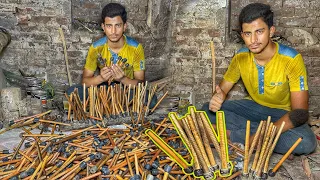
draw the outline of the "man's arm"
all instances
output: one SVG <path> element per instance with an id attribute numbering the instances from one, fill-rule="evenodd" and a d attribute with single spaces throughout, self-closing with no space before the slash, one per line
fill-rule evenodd
<path id="1" fill-rule="evenodd" d="M 273 124 L 278 128 L 276 129 L 279 129 L 283 121 L 285 124 L 282 130 L 282 133 L 297 126 L 297 125 L 294 124 L 304 124 L 308 119 L 308 91 L 300 91 L 298 92 L 291 92 L 291 107 L 292 107 L 291 111 L 286 114 L 283 116 L 277 121 Z M 291 114 L 301 114 L 301 113 L 298 112 L 301 110 L 306 110 L 299 117 L 292 117 Z M 255 133 L 250 136 L 250 143 L 252 143 Z M 299 121 L 301 122 L 296 122 Z"/>
<path id="2" fill-rule="evenodd" d="M 94 76 L 94 71 L 93 71 L 86 69 L 83 70 L 82 83 L 85 83 L 87 87 L 91 86 L 96 86 L 104 82 L 108 81 L 112 75 L 110 68 L 106 67 L 105 67 L 100 70 L 100 74 L 98 76 Z"/>
<path id="3" fill-rule="evenodd" d="M 234 83 L 229 82 L 223 79 L 221 83 L 220 84 L 216 86 L 216 90 L 214 94 L 209 103 L 209 109 L 214 112 L 220 110 L 222 104 L 226 98 L 227 95 L 234 85 Z"/>
<path id="4" fill-rule="evenodd" d="M 302 109 L 308 111 L 308 91 L 300 91 L 296 92 L 291 92 L 291 108 L 292 108 L 290 112 L 286 114 L 273 124 L 279 129 L 283 121 L 284 123 L 285 121 L 285 125 L 282 131 L 283 132 L 295 127 L 297 123 L 303 124 L 303 122 L 295 122 L 298 121 L 294 118 L 300 119 L 298 118 L 303 118 L 302 121 L 306 121 L 307 119 L 304 117 L 291 117 L 290 119 L 290 113 L 294 112 L 295 110 Z"/>

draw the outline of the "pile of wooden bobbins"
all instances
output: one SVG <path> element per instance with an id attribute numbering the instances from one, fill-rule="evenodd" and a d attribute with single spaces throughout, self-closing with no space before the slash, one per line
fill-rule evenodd
<path id="1" fill-rule="evenodd" d="M 279 136 L 274 126 L 270 121 L 262 121 L 250 148 L 247 142 L 244 151 L 226 140 L 223 136 L 222 127 L 218 125 L 220 137 L 218 141 L 214 131 L 208 124 L 203 112 L 192 111 L 179 121 L 174 113 L 169 114 L 172 123 L 166 118 L 157 122 L 153 121 L 143 122 L 138 125 L 135 122 L 131 124 L 123 124 L 126 129 L 118 129 L 96 125 L 88 127 L 84 129 L 74 130 L 69 134 L 57 133 L 56 126 L 71 126 L 68 124 L 46 119 L 48 112 L 15 121 L 11 128 L 21 127 L 24 132 L 21 136 L 21 140 L 17 147 L 12 150 L 2 150 L 0 156 L 0 179 L 83 179 L 119 179 L 145 179 L 149 180 L 160 179 L 197 179 L 192 173 L 205 179 L 231 179 L 242 174 L 247 176 L 249 160 L 254 148 L 256 148 L 256 156 L 251 169 L 258 178 L 260 172 L 266 173 L 266 166 Z M 243 171 L 232 171 L 231 167 L 235 164 L 235 154 L 244 155 L 244 164 Z M 300 138 L 269 173 L 274 174 L 288 156 L 299 143 Z M 214 151 L 218 152 L 216 156 L 221 159 L 219 167 L 214 158 Z M 226 155 L 228 145 L 233 150 L 233 154 Z M 35 134 L 31 132 L 36 128 L 40 129 L 40 133 Z M 218 121 L 223 120 L 222 115 L 218 112 Z M 161 139 L 155 140 L 155 136 L 151 137 L 149 131 Z M 183 162 L 195 162 L 189 166 Z M 162 145 L 168 147 L 164 153 Z M 209 146 L 212 142 L 214 149 Z M 183 136 L 181 130 L 186 131 Z M 281 132 L 282 125 L 278 132 Z M 250 128 L 250 123 L 246 126 Z"/>
<path id="2" fill-rule="evenodd" d="M 150 110 L 150 104 L 152 99 L 156 92 L 162 89 L 163 87 L 158 88 L 158 84 L 152 85 L 147 82 L 144 84 L 139 83 L 137 86 L 118 84 L 109 85 L 108 87 L 104 86 L 97 87 L 95 86 L 90 86 L 88 89 L 88 97 L 87 99 L 85 83 L 83 86 L 83 101 L 81 101 L 79 96 L 78 89 L 75 89 L 69 96 L 65 94 L 69 104 L 68 113 L 68 120 L 70 120 L 73 114 L 73 120 L 85 120 L 89 118 L 96 120 L 102 121 L 104 119 L 108 120 L 109 118 L 116 119 L 120 117 L 126 117 L 138 116 L 138 123 L 144 115 L 146 116 L 154 112 L 163 99 L 168 95 L 168 91 L 160 98 L 155 106 Z"/>
<path id="3" fill-rule="evenodd" d="M 70 134 L 56 134 L 54 130 L 50 132 L 42 131 L 38 134 L 32 134 L 31 130 L 35 128 L 46 127 L 55 127 L 58 123 L 61 127 L 70 125 L 44 119 L 44 115 L 41 114 L 24 121 L 31 121 L 32 119 L 33 124 L 29 124 L 22 127 L 25 133 L 21 135 L 22 139 L 17 147 L 13 151 L 9 150 L 3 150 L 0 155 L 1 160 L 0 165 L 0 179 L 101 179 L 185 179 L 192 179 L 191 175 L 185 175 L 181 168 L 154 144 L 150 140 L 143 132 L 147 129 L 151 129 L 156 133 L 166 138 L 167 142 L 174 147 L 177 152 L 184 156 L 188 160 L 192 159 L 190 155 L 183 145 L 172 124 L 168 122 L 167 117 L 158 123 L 151 121 L 145 123 L 138 126 L 125 124 L 126 129 L 113 129 L 96 125 L 80 130 L 75 130 Z"/>

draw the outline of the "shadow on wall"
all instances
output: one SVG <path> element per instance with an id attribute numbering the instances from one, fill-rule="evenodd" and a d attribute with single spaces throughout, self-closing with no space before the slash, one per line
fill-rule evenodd
<path id="1" fill-rule="evenodd" d="M 5 29 L 1 27 L 0 28 L 0 55 L 4 48 L 7 47 L 11 40 L 11 37 L 8 31 Z"/>
<path id="2" fill-rule="evenodd" d="M 1 27 L 0 28 L 0 56 L 2 52 L 6 47 L 7 47 L 11 40 L 11 37 L 8 31 L 5 29 Z M 6 87 L 6 80 L 3 73 L 1 67 L 0 69 L 0 90 Z M 1 55 L 0 57 L 1 59 Z"/>

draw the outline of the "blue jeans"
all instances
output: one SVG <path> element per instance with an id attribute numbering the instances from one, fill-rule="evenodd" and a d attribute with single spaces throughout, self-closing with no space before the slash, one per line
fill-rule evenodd
<path id="1" fill-rule="evenodd" d="M 66 92 L 69 96 L 75 89 L 76 88 L 78 89 L 78 93 L 81 101 L 83 101 L 83 85 L 79 84 L 75 85 L 74 85 L 68 88 Z M 155 94 L 152 98 L 152 99 L 150 103 L 149 108 L 151 109 L 156 105 L 157 101 L 157 97 Z M 99 85 L 98 84 L 98 89 L 100 86 L 104 86 L 108 87 L 108 84 L 107 83 L 103 83 Z M 88 88 L 86 88 L 86 99 L 88 96 Z M 130 94 L 130 98 L 129 99 L 131 100 L 133 95 L 132 91 Z M 148 98 L 146 95 L 145 103 L 149 102 L 148 101 Z M 149 90 L 148 92 L 148 89 L 146 93 L 148 94 Z M 112 83 L 111 85 L 113 85 Z"/>
<path id="2" fill-rule="evenodd" d="M 271 116 L 271 121 L 274 122 L 280 119 L 284 115 L 289 112 L 288 111 L 280 109 L 271 108 L 263 106 L 251 100 L 244 99 L 240 100 L 228 100 L 223 103 L 221 109 L 225 114 L 226 127 L 230 132 L 230 140 L 233 142 L 245 143 L 246 125 L 246 121 L 250 120 L 251 125 L 250 134 L 254 134 L 257 130 L 258 127 L 261 120 L 267 120 L 267 116 Z M 307 123 L 298 127 L 293 128 L 281 134 L 281 135 L 273 152 L 284 154 L 286 153 L 299 137 L 302 137 L 303 139 L 293 152 L 293 153 L 298 155 L 303 154 L 307 154 L 312 153 L 315 149 L 317 145 L 317 141 L 315 135 Z M 209 103 L 203 104 L 202 110 L 206 112 L 212 124 L 216 124 L 216 120 L 215 113 L 209 110 Z"/>

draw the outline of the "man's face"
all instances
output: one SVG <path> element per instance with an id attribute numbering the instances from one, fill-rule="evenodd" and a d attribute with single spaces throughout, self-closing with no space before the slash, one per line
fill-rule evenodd
<path id="1" fill-rule="evenodd" d="M 271 41 L 271 38 L 275 30 L 274 26 L 273 26 L 269 29 L 268 25 L 260 18 L 255 20 L 250 23 L 243 23 L 242 26 L 242 31 L 241 35 L 246 45 L 249 49 L 249 50 L 255 54 L 258 54 L 263 52 L 263 51 Z"/>
<path id="2" fill-rule="evenodd" d="M 109 41 L 114 43 L 119 42 L 119 41 L 122 37 L 124 32 L 126 29 L 127 25 L 123 23 L 122 19 L 120 16 L 116 16 L 112 18 L 108 17 L 106 17 L 104 23 L 102 23 L 102 27 L 105 33 L 108 38 Z"/>

